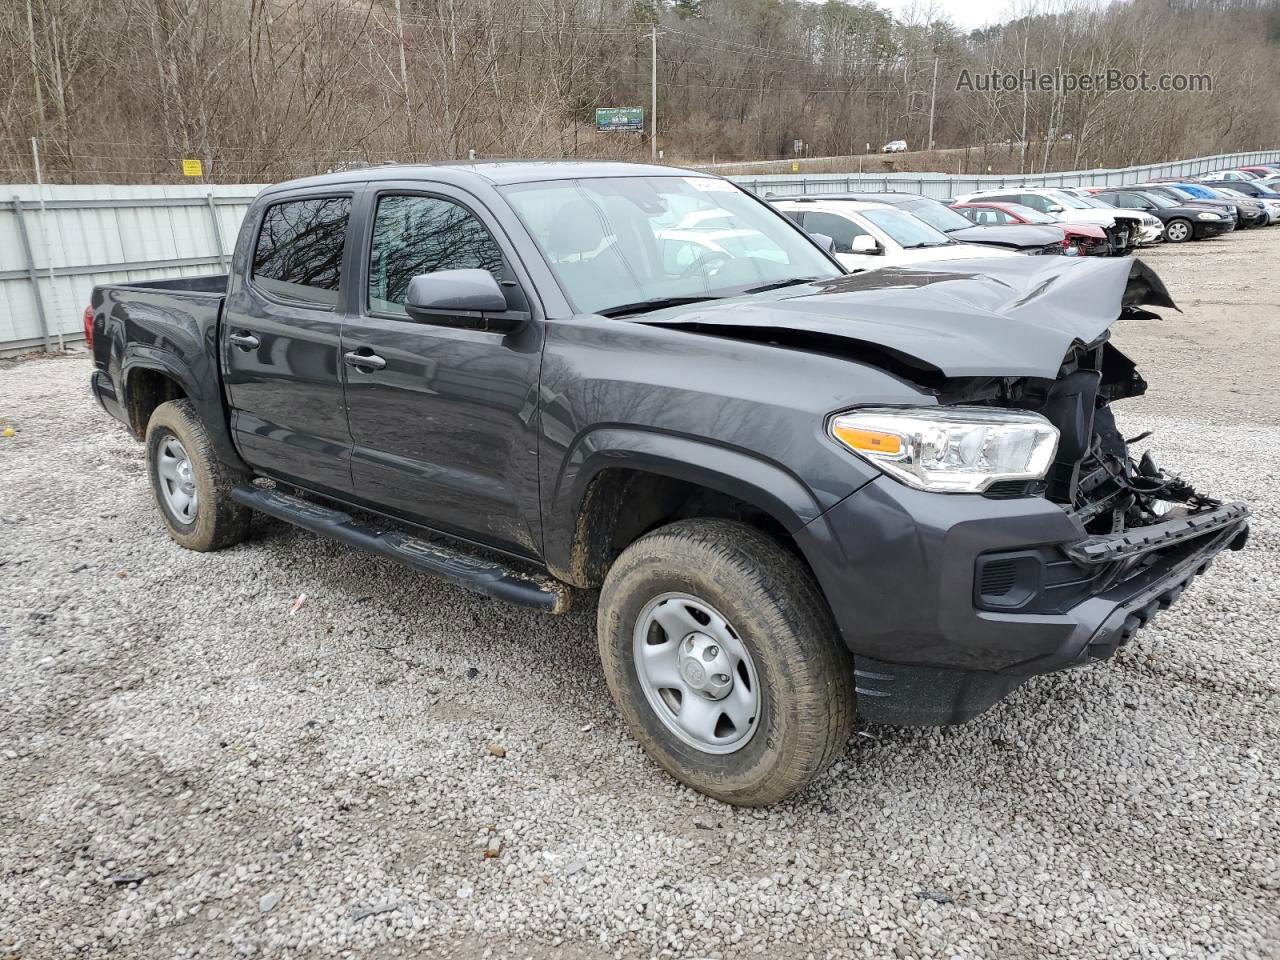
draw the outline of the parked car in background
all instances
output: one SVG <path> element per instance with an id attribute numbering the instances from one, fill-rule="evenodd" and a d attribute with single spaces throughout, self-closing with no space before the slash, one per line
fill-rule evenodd
<path id="1" fill-rule="evenodd" d="M 1238 170 L 1255 174 L 1260 178 L 1264 179 L 1270 177 L 1280 176 L 1280 166 L 1274 165 L 1255 165 L 1238 167 Z"/>
<path id="2" fill-rule="evenodd" d="M 889 142 L 884 145 L 881 150 L 882 153 L 887 153 L 906 152 L 908 148 L 905 140 L 898 139 Z"/>
<path id="3" fill-rule="evenodd" d="M 1280 194 L 1270 190 L 1253 181 L 1219 181 L 1206 183 L 1212 188 L 1233 195 L 1250 199 L 1262 204 L 1266 211 L 1269 225 L 1280 222 Z"/>
<path id="4" fill-rule="evenodd" d="M 974 201 L 967 204 L 954 204 L 951 208 L 975 224 L 983 226 L 1048 225 L 1059 227 L 1064 232 L 1063 247 L 1065 256 L 1105 256 L 1111 252 L 1106 230 L 1093 224 L 1063 222 L 1024 205 L 994 201 Z"/>
<path id="5" fill-rule="evenodd" d="M 1059 255 L 1064 253 L 1066 232 L 1061 225 L 1050 222 L 1038 225 L 1012 223 L 1007 225 L 977 225 L 938 200 L 911 193 L 888 192 L 810 195 L 816 199 L 846 199 L 872 203 L 884 203 L 905 211 L 924 221 L 957 241 L 1007 249 L 1027 254 L 1042 255 Z"/>
<path id="6" fill-rule="evenodd" d="M 773 201 L 775 207 L 811 234 L 821 234 L 833 239 L 836 259 L 847 269 L 854 272 L 934 261 L 1020 256 L 1013 251 L 959 242 L 914 216 L 889 204 L 837 199 L 797 198 Z"/>
<path id="7" fill-rule="evenodd" d="M 1162 221 L 1164 240 L 1175 243 L 1221 236 L 1235 229 L 1234 218 L 1213 211 L 1184 206 L 1158 194 L 1129 189 L 1103 190 L 1095 194 L 1097 198 L 1119 208 L 1142 210 Z"/>
<path id="8" fill-rule="evenodd" d="M 1137 246 L 1146 246 L 1164 241 L 1163 224 L 1160 219 L 1149 213 L 1137 208 L 1121 208 L 1110 202 L 1100 198 L 1087 188 L 1075 188 L 1070 193 L 1083 202 L 1098 209 L 1109 210 L 1123 209 L 1138 218 L 1136 241 Z"/>
<path id="9" fill-rule="evenodd" d="M 1238 216 L 1238 227 L 1243 228 L 1265 226 L 1269 223 L 1269 215 L 1264 204 L 1238 193 L 1230 196 L 1203 183 L 1184 181 L 1176 181 L 1172 182 L 1162 181 L 1163 185 L 1174 187 L 1199 199 L 1231 204 L 1236 208 Z"/>
<path id="10" fill-rule="evenodd" d="M 1089 223 L 1102 227 L 1107 233 L 1111 254 L 1119 256 L 1130 253 L 1137 242 L 1142 224 L 1141 217 L 1136 213 L 1128 214 L 1114 208 L 1099 208 L 1081 198 L 1057 189 L 1020 187 L 1009 189 L 979 191 L 957 197 L 957 202 L 964 203 L 974 200 L 999 201 L 1022 204 L 1066 222 L 1077 223 Z"/>
<path id="11" fill-rule="evenodd" d="M 1202 182 L 1219 181 L 1247 181 L 1259 178 L 1257 174 L 1243 169 L 1230 169 L 1214 171 L 1198 175 L 1195 179 Z"/>
<path id="12" fill-rule="evenodd" d="M 1202 199 L 1195 196 L 1179 187 L 1169 184 L 1154 183 L 1129 185 L 1122 189 L 1136 189 L 1163 197 L 1181 205 L 1194 207 L 1219 213 L 1231 220 L 1234 226 L 1239 226 L 1239 214 L 1235 205 L 1227 199 L 1216 200 Z M 1106 188 L 1094 188 L 1100 191 Z"/>

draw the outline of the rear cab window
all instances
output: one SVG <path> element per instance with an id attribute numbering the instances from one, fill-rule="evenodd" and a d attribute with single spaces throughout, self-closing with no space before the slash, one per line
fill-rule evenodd
<path id="1" fill-rule="evenodd" d="M 272 296 L 299 302 L 333 307 L 337 305 L 341 281 L 342 263 L 351 204 L 350 197 L 319 197 L 285 201 L 271 205 L 265 210 L 255 246 L 251 279 L 256 288 Z"/>

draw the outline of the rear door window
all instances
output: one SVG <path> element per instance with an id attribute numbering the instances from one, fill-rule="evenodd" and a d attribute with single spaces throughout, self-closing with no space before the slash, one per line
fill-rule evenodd
<path id="1" fill-rule="evenodd" d="M 343 254 L 350 210 L 350 197 L 312 198 L 284 202 L 268 207 L 264 214 L 255 249 L 252 276 L 254 284 L 267 293 L 291 300 L 333 306 L 338 302 Z"/>

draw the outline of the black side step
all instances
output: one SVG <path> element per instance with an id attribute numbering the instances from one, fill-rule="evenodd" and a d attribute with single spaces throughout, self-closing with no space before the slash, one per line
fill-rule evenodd
<path id="1" fill-rule="evenodd" d="M 441 577 L 461 587 L 504 601 L 554 614 L 565 613 L 570 607 L 571 587 L 549 576 L 521 573 L 496 562 L 481 558 L 402 532 L 384 532 L 360 523 L 349 514 L 270 489 L 243 484 L 232 489 L 232 498 L 239 503 L 287 522 L 362 550 L 392 559 L 421 572 Z"/>

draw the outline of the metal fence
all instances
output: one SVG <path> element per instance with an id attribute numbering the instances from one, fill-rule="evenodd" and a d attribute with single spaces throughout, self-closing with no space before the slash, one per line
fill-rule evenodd
<path id="1" fill-rule="evenodd" d="M 1045 187 L 1108 186 L 1127 184 L 1163 177 L 1192 177 L 1216 170 L 1245 165 L 1272 164 L 1280 162 L 1280 149 L 1245 153 L 1227 154 L 1187 160 L 1114 169 L 1101 169 L 1039 174 L 977 175 L 955 175 L 939 173 L 890 173 L 788 174 L 731 177 L 734 181 L 761 195 L 790 196 L 827 192 L 911 192 L 938 199 L 945 199 L 985 189 L 1001 189 L 1011 186 Z"/>
<path id="2" fill-rule="evenodd" d="M 0 356 L 36 349 L 58 350 L 83 338 L 82 315 L 94 285 L 215 272 L 226 269 L 245 210 L 262 185 L 95 186 L 22 186 L 0 187 Z M 909 191 L 941 199 L 982 189 L 1012 186 L 1072 186 L 1115 185 L 1157 177 L 1193 176 L 1220 168 L 1280 162 L 1280 150 L 1222 155 L 1128 168 L 1028 175 L 962 176 L 923 173 L 774 175 L 734 177 L 735 181 L 759 193 L 787 196 L 836 191 Z"/>
<path id="3" fill-rule="evenodd" d="M 218 272 L 227 266 L 245 209 L 262 186 L 252 185 L 108 186 L 0 186 L 0 356 L 38 349 L 57 350 L 83 339 L 82 316 L 95 284 Z"/>

